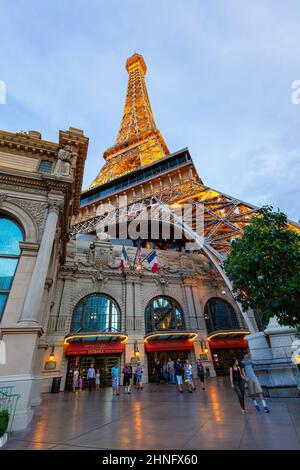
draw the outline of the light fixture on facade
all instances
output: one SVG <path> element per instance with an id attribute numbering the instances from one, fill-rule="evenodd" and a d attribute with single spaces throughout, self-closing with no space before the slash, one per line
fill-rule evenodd
<path id="1" fill-rule="evenodd" d="M 51 352 L 49 356 L 49 361 L 53 362 L 55 358 L 55 352 L 54 354 L 55 347 L 53 344 Z"/>
<path id="2" fill-rule="evenodd" d="M 136 340 L 134 343 L 134 356 L 137 358 L 139 358 L 140 355 L 138 343 Z"/>
<path id="3" fill-rule="evenodd" d="M 208 348 L 206 342 L 202 339 L 201 338 L 200 342 L 202 353 L 203 351 L 206 355 L 208 352 Z"/>

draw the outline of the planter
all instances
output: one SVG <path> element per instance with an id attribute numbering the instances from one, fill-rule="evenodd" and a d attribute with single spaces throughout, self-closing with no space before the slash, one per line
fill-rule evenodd
<path id="1" fill-rule="evenodd" d="M 4 446 L 6 443 L 8 438 L 8 434 L 6 433 L 4 433 L 0 438 L 0 448 Z"/>

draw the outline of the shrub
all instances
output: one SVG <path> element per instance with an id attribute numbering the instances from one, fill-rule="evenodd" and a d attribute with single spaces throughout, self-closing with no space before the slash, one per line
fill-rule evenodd
<path id="1" fill-rule="evenodd" d="M 0 411 L 0 437 L 2 437 L 5 433 L 7 429 L 9 421 L 9 414 L 8 410 L 7 410 L 3 409 L 5 410 Z"/>

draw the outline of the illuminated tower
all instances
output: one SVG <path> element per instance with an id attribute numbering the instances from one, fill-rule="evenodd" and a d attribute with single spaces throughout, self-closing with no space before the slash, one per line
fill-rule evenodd
<path id="1" fill-rule="evenodd" d="M 119 197 L 126 195 L 132 218 L 138 213 L 141 201 L 145 202 L 150 207 L 159 204 L 172 214 L 173 209 L 187 203 L 202 207 L 204 212 L 204 240 L 203 251 L 216 262 L 222 261 L 230 249 L 232 239 L 239 236 L 243 228 L 257 212 L 257 207 L 204 185 L 197 172 L 187 147 L 174 153 L 170 153 L 161 134 L 156 127 L 145 83 L 146 65 L 141 55 L 135 54 L 125 62 L 129 77 L 125 106 L 120 128 L 114 145 L 104 152 L 105 164 L 89 188 L 82 193 L 80 214 L 73 219 L 72 234 L 83 233 L 95 233 L 95 227 L 102 223 L 103 229 L 114 218 L 114 214 L 99 215 L 98 207 L 108 203 L 117 208 Z M 297 224 L 291 223 L 294 228 L 298 230 Z M 194 230 L 193 221 L 190 230 Z"/>
<path id="2" fill-rule="evenodd" d="M 91 188 L 101 185 L 121 176 L 169 155 L 169 151 L 161 134 L 156 127 L 149 99 L 145 82 L 145 77 L 147 68 L 142 56 L 135 54 L 126 61 L 126 68 L 129 75 L 126 99 L 122 121 L 114 146 L 106 150 L 103 155 L 106 162 L 98 175 L 90 187 Z"/>

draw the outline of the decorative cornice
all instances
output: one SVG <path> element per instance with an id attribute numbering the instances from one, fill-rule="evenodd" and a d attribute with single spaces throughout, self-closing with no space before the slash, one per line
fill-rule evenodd
<path id="1" fill-rule="evenodd" d="M 38 336 L 43 336 L 44 332 L 43 326 L 37 323 L 32 323 L 28 322 L 20 323 L 22 322 L 19 323 L 12 326 L 1 326 L 0 331 L 0 335 L 7 334 L 30 334 L 35 333 L 33 334 L 38 334 Z"/>

